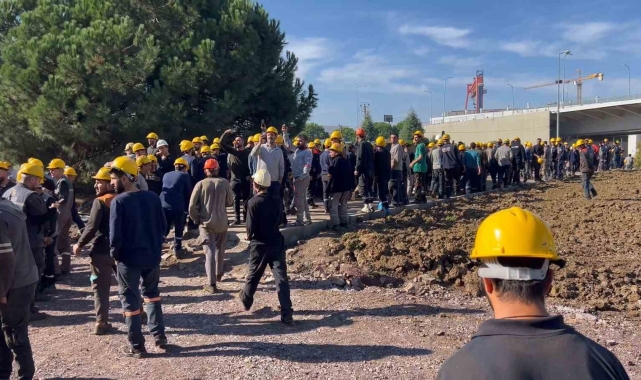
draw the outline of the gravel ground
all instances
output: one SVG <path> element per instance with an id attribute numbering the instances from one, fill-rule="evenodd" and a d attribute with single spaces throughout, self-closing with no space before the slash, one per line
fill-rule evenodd
<path id="1" fill-rule="evenodd" d="M 270 275 L 262 280 L 252 312 L 245 312 L 235 298 L 246 271 L 247 252 L 241 243 L 229 250 L 227 263 L 229 271 L 220 286 L 222 293 L 207 296 L 201 289 L 205 282 L 202 251 L 197 251 L 181 264 L 163 269 L 161 291 L 170 348 L 165 352 L 154 349 L 151 338 L 146 342 L 151 358 L 140 360 L 124 357 L 119 351 L 126 343 L 126 331 L 121 314 L 116 285 L 112 287 L 111 316 L 116 332 L 106 336 L 93 336 L 93 299 L 89 284 L 88 257 L 74 258 L 72 275 L 58 284 L 58 291 L 53 301 L 38 305 L 51 317 L 31 325 L 30 335 L 37 367 L 36 378 L 57 379 L 81 378 L 90 379 L 331 379 L 417 379 L 434 378 L 441 364 L 457 349 L 466 343 L 482 321 L 492 317 L 484 299 L 473 297 L 454 287 L 433 287 L 426 295 L 411 295 L 399 288 L 367 287 L 361 291 L 335 288 L 329 280 L 317 279 L 303 273 L 291 273 L 292 296 L 296 322 L 291 327 L 280 324 L 276 293 Z M 550 300 L 552 312 L 561 314 L 582 333 L 606 346 L 618 356 L 632 379 L 641 380 L 641 348 L 638 318 L 630 318 L 625 312 L 586 313 L 584 309 L 554 298 Z"/>

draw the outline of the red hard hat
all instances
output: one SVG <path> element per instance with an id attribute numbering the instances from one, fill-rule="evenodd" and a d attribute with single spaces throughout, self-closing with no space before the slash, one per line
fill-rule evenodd
<path id="1" fill-rule="evenodd" d="M 365 136 L 365 134 L 366 134 L 364 129 L 362 128 L 358 128 L 355 133 L 358 136 Z"/>
<path id="2" fill-rule="evenodd" d="M 210 158 L 205 162 L 204 169 L 214 170 L 219 169 L 219 164 L 217 160 L 212 158 Z"/>

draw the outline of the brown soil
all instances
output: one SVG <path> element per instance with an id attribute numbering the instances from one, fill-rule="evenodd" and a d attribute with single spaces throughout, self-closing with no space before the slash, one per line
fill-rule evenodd
<path id="1" fill-rule="evenodd" d="M 401 280 L 418 282 L 419 287 L 454 287 L 473 295 L 480 295 L 477 276 L 474 272 L 476 264 L 469 259 L 469 252 L 473 246 L 476 228 L 486 216 L 501 209 L 517 206 L 533 211 L 549 223 L 553 230 L 560 254 L 567 260 L 567 266 L 556 274 L 551 296 L 571 306 L 580 306 L 592 310 L 627 311 L 629 316 L 638 316 L 641 305 L 641 223 L 638 217 L 641 207 L 641 172 L 601 173 L 593 180 L 599 196 L 590 201 L 583 198 L 580 180 L 559 181 L 515 192 L 494 193 L 469 200 L 442 204 L 425 211 L 407 210 L 396 216 L 364 224 L 339 238 L 325 237 L 310 240 L 291 253 L 290 262 L 294 271 L 311 274 L 316 277 L 343 276 L 355 287 L 379 285 L 388 286 L 398 285 Z M 408 291 L 417 291 L 416 285 L 407 284 Z"/>

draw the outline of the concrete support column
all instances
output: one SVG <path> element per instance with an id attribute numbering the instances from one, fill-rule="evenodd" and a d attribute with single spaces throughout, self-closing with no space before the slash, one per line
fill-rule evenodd
<path id="1" fill-rule="evenodd" d="M 627 154 L 632 154 L 633 158 L 635 156 L 637 149 L 638 144 L 641 143 L 641 135 L 628 135 Z"/>

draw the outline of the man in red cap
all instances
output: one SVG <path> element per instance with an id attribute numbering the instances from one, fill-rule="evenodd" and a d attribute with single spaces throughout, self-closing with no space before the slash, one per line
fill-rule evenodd
<path id="1" fill-rule="evenodd" d="M 226 179 L 218 177 L 220 166 L 216 159 L 210 158 L 205 162 L 204 169 L 206 175 L 205 179 L 197 183 L 193 190 L 189 205 L 189 216 L 199 227 L 200 237 L 206 257 L 206 271 L 209 283 L 203 287 L 205 291 L 212 294 L 217 292 L 217 282 L 222 280 L 224 269 L 224 254 L 227 237 L 228 223 L 226 208 L 234 205 L 234 197 L 230 184 Z"/>

